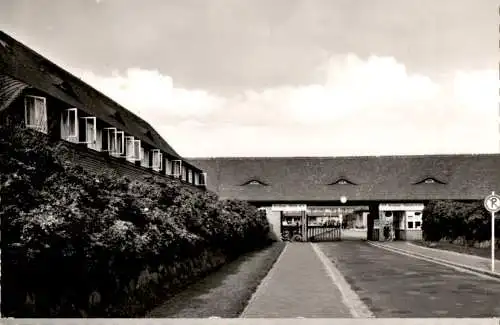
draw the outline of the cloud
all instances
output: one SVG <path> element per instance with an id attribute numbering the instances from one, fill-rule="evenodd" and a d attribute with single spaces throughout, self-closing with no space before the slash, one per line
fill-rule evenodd
<path id="1" fill-rule="evenodd" d="M 248 89 L 235 96 L 225 97 L 202 90 L 176 88 L 171 78 L 156 71 L 129 69 L 121 74 L 116 72 L 109 76 L 100 76 L 84 71 L 75 72 L 84 80 L 148 121 L 182 154 L 187 156 L 310 155 L 417 154 L 468 152 L 496 152 L 499 146 L 497 96 L 499 83 L 496 71 L 455 71 L 438 82 L 428 76 L 409 72 L 404 65 L 394 58 L 372 56 L 364 60 L 352 54 L 333 56 L 319 68 L 323 75 L 323 82 L 298 86 L 285 85 L 258 91 Z"/>
<path id="2" fill-rule="evenodd" d="M 214 96 L 203 90 L 189 90 L 175 87 L 172 78 L 161 74 L 157 71 L 146 70 L 135 68 L 130 68 L 124 74 L 114 71 L 111 76 L 100 76 L 88 71 L 79 71 L 73 68 L 73 72 L 83 80 L 135 113 L 156 125 L 188 118 L 201 118 L 224 106 L 225 98 Z"/>

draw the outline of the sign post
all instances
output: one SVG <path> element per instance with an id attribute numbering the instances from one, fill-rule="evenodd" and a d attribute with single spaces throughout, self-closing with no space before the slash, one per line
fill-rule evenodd
<path id="1" fill-rule="evenodd" d="M 491 271 L 495 273 L 495 213 L 500 211 L 500 195 L 495 194 L 495 192 L 493 192 L 485 198 L 484 203 L 485 208 L 491 213 Z"/>

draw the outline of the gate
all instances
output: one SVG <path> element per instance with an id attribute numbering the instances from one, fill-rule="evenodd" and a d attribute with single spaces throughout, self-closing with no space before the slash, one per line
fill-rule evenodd
<path id="1" fill-rule="evenodd" d="M 306 230 L 307 236 L 307 240 L 312 242 L 329 241 L 337 241 L 341 240 L 341 225 L 337 218 L 331 217 L 323 218 L 318 221 L 315 217 L 307 216 L 307 225 Z"/>
<path id="2" fill-rule="evenodd" d="M 323 216 L 318 219 L 317 217 L 307 215 L 305 211 L 294 216 L 281 214 L 280 222 L 281 238 L 285 241 L 309 241 L 313 242 L 328 241 L 337 241 L 341 240 L 341 224 L 339 221 L 338 217 L 332 216 L 327 217 Z"/>

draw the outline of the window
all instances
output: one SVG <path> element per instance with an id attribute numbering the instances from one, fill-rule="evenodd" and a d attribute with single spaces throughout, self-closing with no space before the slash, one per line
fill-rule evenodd
<path id="1" fill-rule="evenodd" d="M 194 184 L 195 185 L 199 185 L 200 181 L 199 180 L 199 173 L 197 172 L 193 172 Z"/>
<path id="2" fill-rule="evenodd" d="M 421 225 L 421 222 L 420 221 L 416 221 L 415 224 L 415 228 L 420 229 Z"/>
<path id="3" fill-rule="evenodd" d="M 159 149 L 155 149 L 151 151 L 152 153 L 152 169 L 156 171 L 158 171 L 162 170 L 163 166 L 163 156 L 160 150 Z"/>
<path id="4" fill-rule="evenodd" d="M 85 135 L 84 143 L 86 143 L 88 148 L 100 151 L 101 147 L 101 139 L 102 135 L 101 131 L 97 129 L 97 122 L 96 117 L 84 117 L 81 119 L 83 119 L 85 127 L 85 132 L 84 137 Z"/>
<path id="5" fill-rule="evenodd" d="M 25 96 L 25 123 L 26 127 L 31 128 L 43 133 L 47 134 L 48 131 L 46 100 L 44 97 L 30 96 Z"/>
<path id="6" fill-rule="evenodd" d="M 166 165 L 165 166 L 165 174 L 167 175 L 171 175 L 172 173 L 172 165 L 171 161 L 167 158 L 165 160 Z"/>
<path id="7" fill-rule="evenodd" d="M 206 186 L 207 182 L 207 173 L 202 173 L 198 176 L 200 176 L 200 180 L 199 185 L 204 186 Z"/>
<path id="8" fill-rule="evenodd" d="M 187 168 L 186 166 L 182 166 L 182 178 L 180 178 L 184 181 L 188 180 L 187 179 Z"/>
<path id="9" fill-rule="evenodd" d="M 133 162 L 138 161 L 140 161 L 142 157 L 141 154 L 141 144 L 140 140 L 136 140 L 133 136 L 127 136 L 125 137 L 126 157 L 127 161 Z"/>
<path id="10" fill-rule="evenodd" d="M 172 163 L 172 175 L 175 177 L 181 177 L 182 165 L 182 161 L 180 160 L 173 160 Z"/>
<path id="11" fill-rule="evenodd" d="M 139 140 L 134 140 L 134 155 L 135 153 L 134 161 L 141 161 L 142 159 L 142 154 L 140 148 L 141 150 L 141 141 Z"/>
<path id="12" fill-rule="evenodd" d="M 124 132 L 119 131 L 115 128 L 104 128 L 105 141 L 103 143 L 103 150 L 108 152 L 114 156 L 120 156 L 124 154 Z"/>
<path id="13" fill-rule="evenodd" d="M 420 216 L 421 214 L 421 212 L 415 212 L 414 215 L 416 216 Z"/>
<path id="14" fill-rule="evenodd" d="M 193 174 L 192 170 L 188 170 L 188 180 L 187 180 L 189 183 L 193 183 Z"/>
<path id="15" fill-rule="evenodd" d="M 141 147 L 141 158 L 142 156 L 141 162 L 141 166 L 144 167 L 149 168 L 150 166 L 150 155 L 149 151 L 145 150 L 144 147 Z"/>
<path id="16" fill-rule="evenodd" d="M 413 229 L 413 223 L 414 222 L 410 221 L 408 223 L 408 229 Z"/>
<path id="17" fill-rule="evenodd" d="M 61 138 L 67 141 L 77 143 L 79 142 L 79 135 L 78 114 L 78 110 L 75 108 L 65 109 L 61 114 Z"/>
<path id="18" fill-rule="evenodd" d="M 125 154 L 125 135 L 123 131 L 116 131 L 116 136 L 117 142 L 116 151 L 112 153 L 112 154 L 116 156 L 120 156 Z"/>
<path id="19" fill-rule="evenodd" d="M 116 133 L 117 129 L 115 128 L 104 128 L 103 131 L 104 136 L 103 137 L 103 151 L 105 151 L 111 153 L 116 151 L 117 144 L 117 140 Z"/>

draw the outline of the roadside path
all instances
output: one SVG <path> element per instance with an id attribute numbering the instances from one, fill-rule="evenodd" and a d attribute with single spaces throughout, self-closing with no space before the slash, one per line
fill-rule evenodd
<path id="1" fill-rule="evenodd" d="M 367 309 L 356 300 L 357 296 L 342 281 L 343 279 L 333 265 L 325 264 L 321 257 L 322 252 L 310 243 L 288 243 L 283 252 L 268 275 L 257 289 L 241 317 L 248 318 L 258 317 L 263 318 L 294 318 L 298 317 L 311 318 L 350 318 L 354 316 L 367 317 Z"/>

